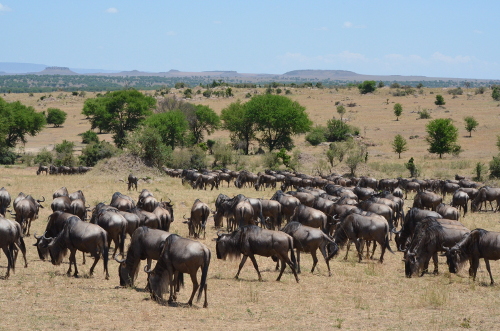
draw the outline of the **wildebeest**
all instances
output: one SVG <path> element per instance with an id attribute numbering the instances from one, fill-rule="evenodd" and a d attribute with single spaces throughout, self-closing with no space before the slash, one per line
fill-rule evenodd
<path id="1" fill-rule="evenodd" d="M 418 224 L 416 228 L 406 253 L 405 266 L 405 275 L 409 278 L 414 274 L 420 272 L 421 277 L 427 270 L 430 259 L 432 258 L 434 262 L 434 274 L 438 274 L 438 252 L 444 251 L 443 246 L 449 247 L 453 246 L 461 240 L 470 230 L 465 227 L 458 222 L 449 220 L 442 224 L 439 220 L 432 217 L 427 217 Z M 456 222 L 456 224 L 450 224 L 450 222 Z"/>
<path id="2" fill-rule="evenodd" d="M 442 217 L 442 218 L 447 219 L 454 220 L 458 221 L 460 216 L 459 210 L 451 205 L 447 205 L 443 203 L 440 203 L 436 208 L 436 212 L 443 216 Z"/>
<path id="3" fill-rule="evenodd" d="M 131 237 L 131 241 L 128 247 L 127 252 L 126 259 L 118 260 L 115 255 L 115 260 L 120 263 L 118 272 L 120 280 L 120 286 L 133 286 L 138 273 L 141 260 L 147 260 L 147 268 L 151 270 L 151 264 L 152 260 L 159 260 L 162 249 L 161 243 L 171 234 L 165 231 L 157 229 L 152 229 L 142 226 L 135 230 Z"/>
<path id="4" fill-rule="evenodd" d="M 193 204 L 191 209 L 190 216 L 185 223 L 189 224 L 188 225 L 189 231 L 189 235 L 199 239 L 202 232 L 203 232 L 203 237 L 205 240 L 206 232 L 206 225 L 208 218 L 210 214 L 210 210 L 207 204 L 203 203 L 200 199 L 196 199 Z"/>
<path id="5" fill-rule="evenodd" d="M 73 215 L 77 216 L 82 220 L 87 220 L 87 212 L 90 211 L 88 207 L 90 206 L 85 206 L 85 201 L 81 199 L 75 199 L 71 201 L 70 207 L 70 211 Z"/>
<path id="6" fill-rule="evenodd" d="M 434 211 L 421 209 L 419 208 L 413 207 L 406 213 L 404 221 L 402 227 L 399 232 L 393 232 L 396 234 L 395 239 L 397 246 L 398 250 L 402 251 L 406 250 L 407 241 L 411 238 L 413 234 L 418 223 L 427 217 L 433 217 L 439 219 L 443 217 L 440 214 Z"/>
<path id="7" fill-rule="evenodd" d="M 112 196 L 111 203 L 110 201 L 110 206 L 112 206 L 122 211 L 128 211 L 133 208 L 135 207 L 135 203 L 133 199 L 128 196 L 124 195 L 119 192 L 115 192 Z"/>
<path id="8" fill-rule="evenodd" d="M 138 178 L 131 173 L 130 173 L 128 177 L 128 191 L 132 190 L 134 187 L 137 192 L 138 181 Z"/>
<path id="9" fill-rule="evenodd" d="M 278 201 L 267 199 L 260 199 L 262 207 L 262 215 L 270 222 L 266 222 L 269 229 L 277 229 L 281 228 L 282 216 L 281 205 Z"/>
<path id="10" fill-rule="evenodd" d="M 282 232 L 264 229 L 254 225 L 248 225 L 240 228 L 229 234 L 218 234 L 216 241 L 217 259 L 238 258 L 243 254 L 235 279 L 239 277 L 240 272 L 249 256 L 257 272 L 259 281 L 263 281 L 255 257 L 257 255 L 268 257 L 277 257 L 281 262 L 281 269 L 277 281 L 280 280 L 286 266 L 285 263 L 291 268 L 297 282 L 300 282 L 295 269 L 296 262 L 295 255 L 293 251 L 293 238 L 287 234 Z M 291 258 L 287 255 L 290 250 Z"/>
<path id="11" fill-rule="evenodd" d="M 335 243 L 343 247 L 349 239 L 355 243 L 360 263 L 362 259 L 363 241 L 373 241 L 374 245 L 372 255 L 376 248 L 376 241 L 381 247 L 381 255 L 379 260 L 382 264 L 386 248 L 392 253 L 393 252 L 389 245 L 389 225 L 384 217 L 378 215 L 373 213 L 367 213 L 367 215 L 363 215 L 352 213 L 344 218 L 338 226 L 335 232 L 334 239 Z"/>
<path id="12" fill-rule="evenodd" d="M 457 190 L 453 195 L 451 205 L 452 206 L 456 208 L 458 207 L 459 210 L 463 210 L 463 215 L 465 218 L 466 212 L 467 214 L 468 206 L 469 196 L 466 192 L 459 190 Z"/>
<path id="13" fill-rule="evenodd" d="M 53 212 L 57 211 L 70 212 L 71 208 L 71 201 L 69 197 L 67 196 L 62 196 L 54 199 L 51 204 L 51 208 Z"/>
<path id="14" fill-rule="evenodd" d="M 261 189 L 270 188 L 275 189 L 276 187 L 276 177 L 272 175 L 263 174 L 259 173 L 258 175 L 258 179 L 254 185 L 254 186 L 257 191 Z"/>
<path id="15" fill-rule="evenodd" d="M 443 196 L 443 200 L 445 198 L 447 193 L 453 194 L 456 190 L 460 188 L 460 186 L 459 184 L 448 181 L 441 181 L 440 185 L 440 189 Z"/>
<path id="16" fill-rule="evenodd" d="M 300 266 L 300 252 L 310 253 L 313 259 L 313 265 L 310 273 L 313 273 L 318 261 L 316 253 L 319 248 L 321 251 L 328 269 L 329 276 L 331 276 L 331 272 L 329 264 L 329 260 L 335 256 L 338 252 L 338 246 L 329 236 L 319 229 L 303 225 L 297 222 L 290 222 L 283 228 L 280 230 L 292 236 L 297 255 L 297 273 L 301 273 Z"/>
<path id="17" fill-rule="evenodd" d="M 300 205 L 300 201 L 297 198 L 287 194 L 283 193 L 283 191 L 279 190 L 275 192 L 275 193 L 271 198 L 271 200 L 274 200 L 279 202 L 282 206 L 282 213 L 286 220 L 289 221 L 294 212 L 295 208 L 299 205 Z"/>
<path id="18" fill-rule="evenodd" d="M 163 248 L 157 263 L 153 271 L 147 270 L 148 274 L 148 287 L 153 299 L 161 302 L 163 299 L 163 283 L 167 283 L 170 288 L 170 295 L 169 302 L 176 301 L 178 289 L 177 283 L 183 286 L 183 274 L 186 273 L 190 275 L 193 285 L 193 289 L 187 305 L 191 305 L 196 291 L 199 289 L 197 300 L 199 301 L 204 291 L 205 294 L 203 308 L 208 307 L 207 296 L 207 282 L 208 272 L 211 256 L 210 250 L 203 244 L 197 241 L 181 237 L 175 234 L 171 234 L 162 244 Z M 201 279 L 199 284 L 197 280 L 197 272 L 201 267 Z"/>
<path id="19" fill-rule="evenodd" d="M 7 209 L 11 202 L 11 197 L 8 191 L 3 187 L 0 190 L 0 215 L 4 217 L 7 215 L 5 215 L 7 210 Z"/>
<path id="20" fill-rule="evenodd" d="M 459 265 L 468 260 L 470 261 L 469 275 L 475 280 L 479 263 L 479 259 L 483 258 L 490 277 L 491 285 L 494 284 L 489 261 L 500 259 L 500 233 L 477 228 L 473 230 L 460 241 L 450 248 L 443 247 L 446 251 L 447 261 L 450 273 L 457 273 Z"/>
<path id="21" fill-rule="evenodd" d="M 295 208 L 294 213 L 291 218 L 289 222 L 298 222 L 304 225 L 312 227 L 321 229 L 325 233 L 329 233 L 331 224 L 328 223 L 328 219 L 326 214 L 319 210 L 301 204 Z"/>
<path id="22" fill-rule="evenodd" d="M 202 174 L 192 183 L 192 187 L 196 189 L 196 188 L 200 190 L 202 189 L 206 190 L 207 186 L 211 185 L 211 189 L 212 191 L 214 187 L 219 190 L 219 180 L 217 175 L 213 174 Z"/>
<path id="23" fill-rule="evenodd" d="M 385 218 L 387 221 L 389 225 L 389 229 L 390 231 L 395 228 L 394 227 L 394 222 L 393 218 L 394 216 L 394 212 L 392 208 L 385 204 L 379 203 L 377 203 L 370 199 L 366 199 L 368 200 L 361 201 L 357 206 L 366 211 L 375 213 Z"/>
<path id="24" fill-rule="evenodd" d="M 84 194 L 81 190 L 78 190 L 74 192 L 68 195 L 68 196 L 71 200 L 72 201 L 79 199 L 83 201 L 85 204 L 86 200 Z"/>
<path id="25" fill-rule="evenodd" d="M 293 196 L 298 199 L 301 203 L 301 204 L 305 205 L 309 207 L 312 207 L 316 198 L 314 195 L 306 192 L 289 191 L 285 193 L 292 196 Z"/>
<path id="26" fill-rule="evenodd" d="M 106 275 L 106 279 L 109 279 L 108 266 L 108 253 L 107 232 L 98 225 L 81 221 L 78 217 L 72 216 L 66 220 L 63 230 L 54 238 L 49 238 L 48 246 L 52 264 L 56 265 L 60 264 L 68 249 L 70 250 L 70 264 L 67 273 L 70 276 L 73 264 L 75 268 L 74 277 L 78 276 L 76 260 L 76 251 L 79 250 L 85 253 L 90 253 L 94 260 L 94 262 L 90 269 L 90 275 L 92 275 L 95 266 L 102 256 L 104 265 L 104 270 Z"/>
<path id="27" fill-rule="evenodd" d="M 127 231 L 127 222 L 123 215 L 120 214 L 116 208 L 99 203 L 94 209 L 92 216 L 89 223 L 97 224 L 107 232 L 108 248 L 112 240 L 114 242 L 115 248 L 113 254 L 114 257 L 118 249 L 120 253 L 123 257 L 124 251 L 124 244 Z"/>
<path id="28" fill-rule="evenodd" d="M 415 195 L 414 200 L 413 207 L 416 207 L 422 209 L 429 209 L 435 211 L 437 206 L 441 203 L 442 203 L 442 197 L 433 192 L 427 191 L 420 191 Z"/>
<path id="29" fill-rule="evenodd" d="M 500 209 L 500 188 L 494 188 L 487 186 L 483 186 L 485 187 L 480 188 L 476 196 L 471 203 L 471 211 L 473 212 L 480 211 L 483 203 L 484 203 L 486 209 L 486 202 L 489 201 L 491 209 L 496 212 Z M 492 201 L 496 201 L 497 203 L 496 209 L 493 209 Z"/>
<path id="30" fill-rule="evenodd" d="M 67 219 L 76 215 L 60 211 L 55 211 L 48 217 L 46 226 L 44 234 L 41 236 L 34 235 L 37 242 L 33 245 L 37 247 L 38 254 L 40 259 L 44 260 L 49 257 L 49 252 L 47 247 L 48 243 L 43 241 L 47 241 L 47 238 L 54 238 L 64 229 L 64 225 Z M 85 261 L 85 255 L 83 255 L 83 261 Z"/>
<path id="31" fill-rule="evenodd" d="M 41 164 L 40 163 L 38 170 L 36 172 L 37 175 L 39 175 L 43 172 L 45 172 L 47 176 L 49 172 L 49 168 L 48 166 L 44 166 Z"/>
<path id="32" fill-rule="evenodd" d="M 39 208 L 44 208 L 40 203 L 45 201 L 45 199 L 42 195 L 43 200 L 36 200 L 30 195 L 26 196 L 21 192 L 14 202 L 15 217 L 16 221 L 20 224 L 23 230 L 23 235 L 30 236 L 29 232 L 31 225 L 32 221 L 38 218 Z"/>
<path id="33" fill-rule="evenodd" d="M 60 189 L 56 190 L 53 194 L 53 199 L 54 199 L 58 198 L 56 197 L 69 196 L 69 193 L 66 187 L 61 187 Z"/>
<path id="34" fill-rule="evenodd" d="M 0 216 L 0 247 L 4 252 L 7 258 L 7 270 L 4 279 L 8 279 L 10 275 L 10 268 L 15 272 L 15 266 L 17 255 L 17 249 L 19 248 L 23 255 L 25 263 L 25 267 L 28 266 L 26 258 L 26 249 L 24 241 L 22 235 L 22 230 L 20 224 Z"/>

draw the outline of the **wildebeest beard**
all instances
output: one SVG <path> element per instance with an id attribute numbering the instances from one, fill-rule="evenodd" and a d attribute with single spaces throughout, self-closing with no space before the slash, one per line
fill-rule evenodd
<path id="1" fill-rule="evenodd" d="M 60 265 L 61 264 L 63 259 L 66 255 L 68 250 L 65 240 L 64 235 L 64 231 L 61 231 L 58 235 L 49 246 L 48 246 L 52 264 L 56 265 Z"/>
<path id="2" fill-rule="evenodd" d="M 229 257 L 229 260 L 240 259 L 241 255 L 240 244 L 241 244 L 240 239 L 242 234 L 240 229 L 239 229 L 230 234 L 224 234 L 219 237 L 216 244 L 217 258 L 225 260 Z"/>

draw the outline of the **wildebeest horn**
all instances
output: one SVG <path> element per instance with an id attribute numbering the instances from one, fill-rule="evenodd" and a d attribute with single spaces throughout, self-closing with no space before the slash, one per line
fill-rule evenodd
<path id="1" fill-rule="evenodd" d="M 184 213 L 183 217 L 184 219 L 189 220 L 189 218 L 186 218 Z"/>
<path id="2" fill-rule="evenodd" d="M 218 230 L 217 232 L 217 236 L 220 237 L 221 236 L 221 232 L 224 232 L 224 230 Z"/>
<path id="3" fill-rule="evenodd" d="M 147 265 L 145 265 L 144 268 L 144 272 L 148 273 L 149 274 L 153 272 L 150 268 L 149 270 Z"/>
<path id="4" fill-rule="evenodd" d="M 11 210 L 8 210 L 9 212 L 12 216 L 16 216 L 16 215 L 14 212 L 13 214 Z"/>
<path id="5" fill-rule="evenodd" d="M 45 200 L 44 196 L 42 196 L 43 200 L 37 200 L 37 202 L 45 202 Z"/>
<path id="6" fill-rule="evenodd" d="M 398 235 L 396 234 L 400 234 L 401 231 L 397 231 L 396 228 L 395 228 L 391 229 L 391 231 L 392 233 Z"/>
<path id="7" fill-rule="evenodd" d="M 34 234 L 34 238 L 38 240 L 39 239 L 43 237 L 41 236 L 37 236 L 36 231 Z"/>
<path id="8" fill-rule="evenodd" d="M 117 263 L 122 263 L 126 261 L 126 259 L 119 260 L 116 255 L 114 257 L 115 261 L 119 262 Z"/>
<path id="9" fill-rule="evenodd" d="M 443 245 L 442 244 L 442 248 L 447 252 L 451 249 L 450 248 L 446 247 Z"/>

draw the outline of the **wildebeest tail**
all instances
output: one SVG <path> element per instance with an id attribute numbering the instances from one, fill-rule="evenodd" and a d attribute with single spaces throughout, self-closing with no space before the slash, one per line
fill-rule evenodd
<path id="1" fill-rule="evenodd" d="M 104 271 L 108 276 L 108 269 L 109 251 L 109 247 L 107 243 L 107 236 L 106 232 L 103 232 L 101 237 L 102 245 L 102 253 L 104 269 Z"/>
<path id="2" fill-rule="evenodd" d="M 294 251 L 293 246 L 293 240 L 291 236 L 288 240 L 289 240 L 289 248 L 291 257 L 291 261 L 294 269 L 297 269 L 297 262 Z"/>
<path id="3" fill-rule="evenodd" d="M 197 301 L 199 301 L 202 295 L 204 289 L 206 292 L 206 285 L 208 273 L 209 263 L 210 265 L 211 254 L 210 250 L 206 249 L 205 248 L 204 257 L 204 264 L 202 269 L 202 273 L 199 290 L 197 298 Z"/>
<path id="4" fill-rule="evenodd" d="M 125 248 L 124 250 L 124 248 L 127 231 L 127 223 L 124 223 L 123 227 L 122 227 L 119 239 L 120 240 L 119 244 L 119 248 L 120 252 L 122 255 L 123 256 Z"/>
<path id="5" fill-rule="evenodd" d="M 393 255 L 394 253 L 391 248 L 389 244 L 389 236 L 387 233 L 385 236 L 384 244 L 385 246 L 389 251 L 389 253 L 390 251 Z"/>
<path id="6" fill-rule="evenodd" d="M 11 243 L 9 246 L 9 253 L 7 257 L 8 259 L 8 264 L 12 269 L 12 270 L 15 274 L 15 261 L 16 263 L 15 254 L 15 249 L 16 251 L 15 243 Z"/>

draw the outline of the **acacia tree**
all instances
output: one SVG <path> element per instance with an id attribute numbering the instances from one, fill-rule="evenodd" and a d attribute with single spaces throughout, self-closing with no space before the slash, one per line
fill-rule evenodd
<path id="1" fill-rule="evenodd" d="M 213 133 L 220 125 L 220 119 L 218 115 L 208 106 L 204 105 L 196 105 L 195 108 L 196 108 L 193 121 L 189 123 L 193 139 L 194 144 L 198 144 L 203 140 L 205 131 L 209 135 Z"/>
<path id="2" fill-rule="evenodd" d="M 248 119 L 256 124 L 257 130 L 260 134 L 259 141 L 263 146 L 267 147 L 270 151 L 283 148 L 290 150 L 294 147 L 292 139 L 292 135 L 306 133 L 311 129 L 312 123 L 305 111 L 305 108 L 298 103 L 284 96 L 267 94 L 254 96 L 250 101 L 245 104 Z"/>
<path id="3" fill-rule="evenodd" d="M 346 110 L 344 106 L 343 105 L 339 105 L 336 107 L 337 111 L 337 112 L 340 116 L 340 119 L 342 122 L 343 118 L 344 113 L 345 115 Z"/>
<path id="4" fill-rule="evenodd" d="M 57 108 L 48 108 L 47 111 L 47 124 L 52 124 L 55 126 L 53 127 L 58 127 L 62 125 L 65 121 L 67 116 L 67 113 Z"/>
<path id="5" fill-rule="evenodd" d="M 397 118 L 397 122 L 399 119 L 399 118 L 401 115 L 403 111 L 403 108 L 401 104 L 400 103 L 396 103 L 394 106 L 394 114 Z"/>
<path id="6" fill-rule="evenodd" d="M 456 142 L 458 137 L 458 130 L 452 123 L 451 119 L 442 119 L 436 119 L 429 122 L 426 127 L 426 131 L 428 135 L 426 139 L 430 146 L 428 150 L 431 153 L 439 154 L 439 157 L 442 158 L 442 154 L 449 153 L 459 152 L 461 148 Z"/>
<path id="7" fill-rule="evenodd" d="M 476 130 L 476 126 L 477 127 L 479 123 L 475 120 L 475 118 L 471 116 L 468 116 L 464 118 L 465 124 L 465 128 L 468 133 L 469 131 L 469 137 L 471 137 L 471 132 Z"/>
<path id="8" fill-rule="evenodd" d="M 98 127 L 101 131 L 113 133 L 113 139 L 117 147 L 122 148 L 126 142 L 127 132 L 132 131 L 137 128 L 146 117 L 152 113 L 152 109 L 156 105 L 156 101 L 153 97 L 147 96 L 138 91 L 133 89 L 110 92 L 109 94 L 93 99 L 86 99 L 82 113 L 89 118 L 93 129 Z"/>
<path id="9" fill-rule="evenodd" d="M 244 146 L 243 150 L 245 155 L 248 155 L 250 142 L 256 139 L 256 126 L 253 121 L 251 121 L 247 115 L 246 106 L 238 100 L 232 103 L 226 108 L 222 109 L 220 118 L 223 123 L 223 128 L 229 131 L 231 140 L 234 145 L 238 144 L 239 142 L 243 142 Z"/>
<path id="10" fill-rule="evenodd" d="M 155 128 L 160 135 L 162 139 L 163 143 L 169 146 L 174 150 L 176 145 L 180 145 L 184 143 L 186 133 L 189 127 L 186 119 L 184 115 L 181 110 L 174 110 L 166 112 L 154 114 L 147 118 L 144 122 L 145 126 Z"/>
<path id="11" fill-rule="evenodd" d="M 402 153 L 408 150 L 407 143 L 406 139 L 401 135 L 399 134 L 397 135 L 396 135 L 392 143 L 393 151 L 399 155 L 399 158 L 401 158 L 401 153 Z"/>

